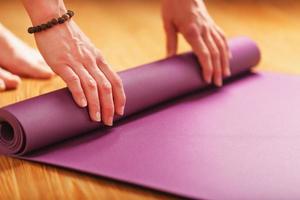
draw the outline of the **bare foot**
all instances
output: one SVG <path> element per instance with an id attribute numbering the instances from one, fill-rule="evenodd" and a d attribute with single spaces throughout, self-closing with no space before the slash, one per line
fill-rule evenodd
<path id="1" fill-rule="evenodd" d="M 52 71 L 45 62 L 39 52 L 34 49 L 30 47 L 18 38 L 2 25 L 0 23 L 0 50 L 1 48 L 0 57 L 0 90 L 13 89 L 17 87 L 21 81 L 20 76 L 34 78 L 43 78 L 41 79 L 49 78 L 55 74 Z"/>

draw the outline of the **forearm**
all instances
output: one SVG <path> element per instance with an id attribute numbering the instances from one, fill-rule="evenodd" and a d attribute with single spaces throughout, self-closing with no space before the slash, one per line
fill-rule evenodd
<path id="1" fill-rule="evenodd" d="M 50 19 L 59 17 L 67 12 L 65 5 L 63 0 L 22 0 L 22 2 L 31 20 L 33 25 L 35 26 L 50 20 Z"/>

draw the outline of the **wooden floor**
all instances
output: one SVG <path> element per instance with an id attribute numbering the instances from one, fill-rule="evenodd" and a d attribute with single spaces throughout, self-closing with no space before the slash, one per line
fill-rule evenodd
<path id="1" fill-rule="evenodd" d="M 75 19 L 82 28 L 97 46 L 101 49 L 108 60 L 118 71 L 165 57 L 164 36 L 160 18 L 160 1 L 132 0 L 101 0 L 72 1 L 67 1 L 67 7 L 76 11 Z M 300 1 L 280 1 L 262 0 L 258 1 L 220 0 L 211 0 L 206 2 L 211 13 L 220 26 L 227 32 L 228 36 L 247 35 L 258 42 L 262 51 L 262 61 L 257 70 L 262 70 L 300 74 Z M 95 177 L 63 169 L 0 156 L 0 199 L 131 199 L 172 199 L 177 198 L 172 196 L 113 181 Z M 45 81 L 24 79 L 18 90 L 0 93 L 0 107 L 63 87 L 63 82 L 56 76 L 51 80 Z M 31 24 L 19 1 L 0 0 L 0 21 L 8 27 L 20 37 L 34 47 L 33 37 L 26 33 L 26 27 Z M 181 38 L 180 47 L 180 52 L 189 50 L 188 45 Z"/>

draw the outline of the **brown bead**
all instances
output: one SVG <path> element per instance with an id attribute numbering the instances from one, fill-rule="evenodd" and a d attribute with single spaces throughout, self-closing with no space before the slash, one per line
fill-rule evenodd
<path id="1" fill-rule="evenodd" d="M 29 27 L 28 29 L 28 33 L 30 33 L 30 34 L 34 33 L 34 27 Z"/>
<path id="2" fill-rule="evenodd" d="M 46 30 L 47 28 L 47 24 L 42 24 L 41 27 L 42 30 Z"/>
<path id="3" fill-rule="evenodd" d="M 37 31 L 37 27 L 31 27 L 33 28 L 33 32 L 36 33 Z"/>
<path id="4" fill-rule="evenodd" d="M 65 19 L 61 17 L 58 18 L 58 23 L 61 24 L 65 22 Z"/>
<path id="5" fill-rule="evenodd" d="M 54 17 L 51 21 L 52 25 L 54 25 L 58 24 L 58 20 L 55 18 Z"/>
<path id="6" fill-rule="evenodd" d="M 70 10 L 68 10 L 67 13 L 64 14 L 60 17 L 56 19 L 57 18 L 54 18 L 46 23 L 44 24 L 39 25 L 34 27 L 29 27 L 27 31 L 31 34 L 32 33 L 34 33 L 42 31 L 52 27 L 55 25 L 64 23 L 66 21 L 72 17 L 74 16 L 74 12 Z"/>
<path id="7" fill-rule="evenodd" d="M 36 32 L 38 32 L 42 31 L 42 29 L 40 25 L 39 25 L 34 28 L 36 28 Z"/>
<path id="8" fill-rule="evenodd" d="M 53 26 L 51 21 L 50 21 L 46 24 L 47 26 L 47 28 L 51 28 Z"/>
<path id="9" fill-rule="evenodd" d="M 62 18 L 66 21 L 69 19 L 69 15 L 65 14 L 61 16 L 63 17 Z"/>
<path id="10" fill-rule="evenodd" d="M 74 16 L 74 12 L 70 10 L 68 10 L 67 13 L 68 14 L 70 18 Z"/>

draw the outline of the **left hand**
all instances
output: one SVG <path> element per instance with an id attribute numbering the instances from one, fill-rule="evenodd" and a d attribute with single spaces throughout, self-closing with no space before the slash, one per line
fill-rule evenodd
<path id="1" fill-rule="evenodd" d="M 222 86 L 222 78 L 228 76 L 231 74 L 229 66 L 230 51 L 229 50 L 227 40 L 222 30 L 218 27 L 210 16 L 202 0 L 163 0 L 162 10 L 162 14 L 167 41 L 167 52 L 168 56 L 172 56 L 176 54 L 177 48 L 177 34 L 182 33 L 184 37 L 191 46 L 198 59 L 202 66 L 203 76 L 204 80 L 208 83 L 214 82 L 218 86 Z"/>

